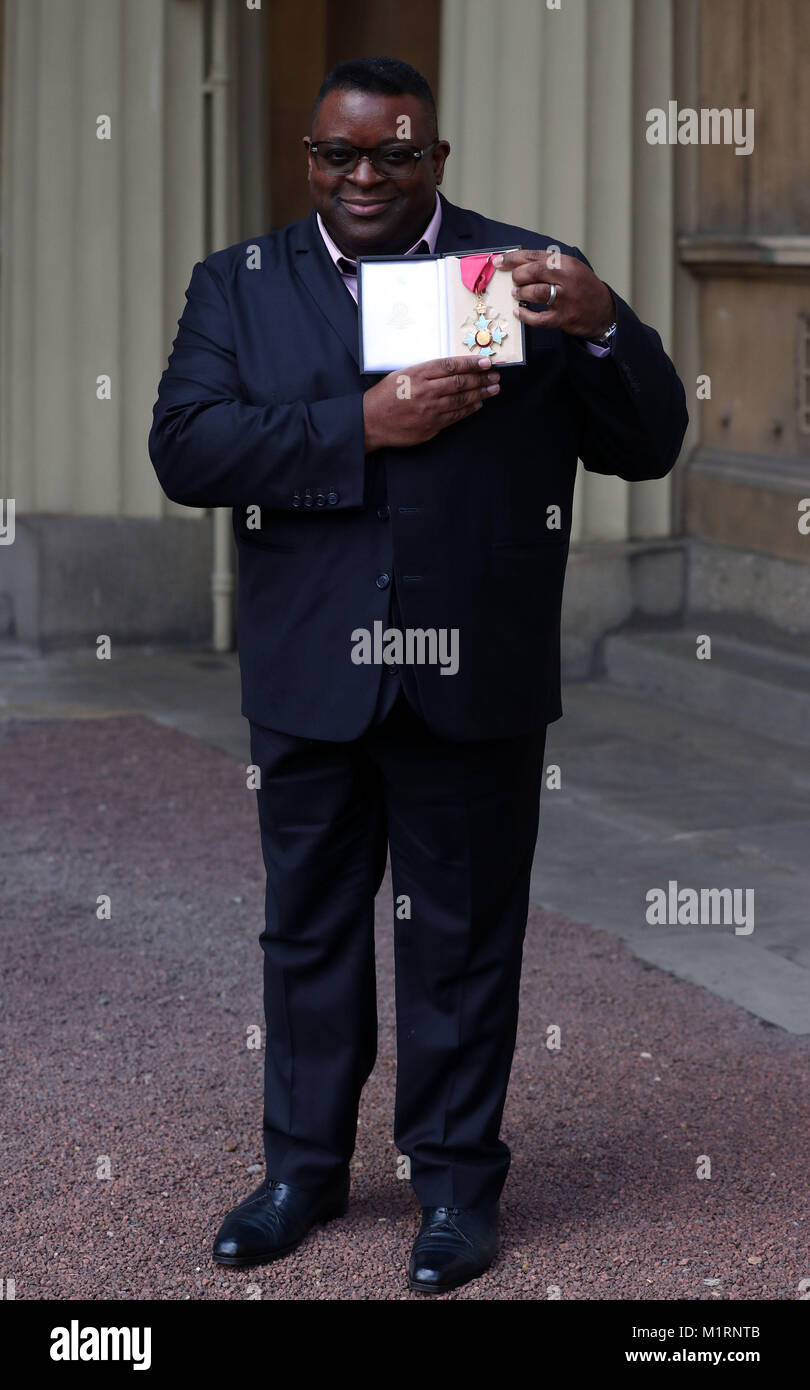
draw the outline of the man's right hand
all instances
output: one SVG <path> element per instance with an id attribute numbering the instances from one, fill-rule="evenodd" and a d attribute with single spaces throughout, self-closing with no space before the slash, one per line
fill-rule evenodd
<path id="1" fill-rule="evenodd" d="M 498 393 L 499 374 L 491 369 L 491 360 L 487 357 L 472 358 L 455 357 L 433 360 L 390 373 L 363 394 L 363 404 L 365 449 L 367 453 L 382 447 L 403 447 L 428 441 L 443 429 L 480 409 L 487 398 Z"/>

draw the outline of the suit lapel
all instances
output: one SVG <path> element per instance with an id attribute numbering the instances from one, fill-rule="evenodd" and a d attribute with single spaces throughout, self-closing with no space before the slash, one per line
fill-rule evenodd
<path id="1" fill-rule="evenodd" d="M 436 246 L 437 253 L 471 250 L 475 249 L 474 235 L 471 219 L 467 211 L 449 202 L 440 192 L 439 194 L 442 210 L 442 216 Z"/>
<path id="2" fill-rule="evenodd" d="M 338 335 L 359 367 L 358 317 L 356 304 L 329 255 L 317 225 L 315 209 L 299 224 L 300 234 L 293 250 L 293 265 L 313 299 L 315 304 Z"/>

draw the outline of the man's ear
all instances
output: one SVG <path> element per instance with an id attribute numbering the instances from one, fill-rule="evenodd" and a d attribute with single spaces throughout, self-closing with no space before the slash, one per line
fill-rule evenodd
<path id="1" fill-rule="evenodd" d="M 446 161 L 451 151 L 449 145 L 446 152 L 438 151 L 434 156 L 434 173 L 435 181 L 437 186 L 442 182 L 443 174 Z"/>

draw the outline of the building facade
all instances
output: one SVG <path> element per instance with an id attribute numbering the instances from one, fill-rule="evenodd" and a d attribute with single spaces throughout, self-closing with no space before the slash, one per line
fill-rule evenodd
<path id="1" fill-rule="evenodd" d="M 810 539 L 800 523 L 810 482 L 810 7 L 802 0 L 411 0 L 407 7 L 382 0 L 46 0 L 0 0 L 3 57 L 0 306 L 0 497 L 14 500 L 15 540 L 0 546 L 0 633 L 40 647 L 93 641 L 100 630 L 127 641 L 233 644 L 234 557 L 229 514 L 178 507 L 163 496 L 146 453 L 151 411 L 193 264 L 212 250 L 303 215 L 308 208 L 303 146 L 312 100 L 324 72 L 342 58 L 383 52 L 406 58 L 425 72 L 437 92 L 442 136 L 453 146 L 442 188 L 451 200 L 581 246 L 602 277 L 658 329 L 686 385 L 691 424 L 678 466 L 666 480 L 634 484 L 580 471 L 565 601 L 565 668 L 580 677 L 599 669 L 605 636 L 627 627 L 712 622 L 764 642 L 802 644 L 810 634 Z M 754 148 L 739 154 L 733 143 L 684 144 L 688 126 L 676 111 L 754 111 Z M 664 111 L 676 141 L 651 142 L 651 111 Z"/>

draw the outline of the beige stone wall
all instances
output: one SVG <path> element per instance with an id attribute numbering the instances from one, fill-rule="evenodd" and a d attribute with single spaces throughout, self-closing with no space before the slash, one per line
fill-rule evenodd
<path id="1" fill-rule="evenodd" d="M 233 28 L 225 61 L 213 72 L 205 50 L 205 0 L 6 0 L 4 32 L 2 198 L 2 303 L 0 307 L 0 495 L 14 497 L 19 512 L 142 517 L 198 514 L 165 500 L 148 459 L 147 440 L 157 383 L 176 331 L 191 268 L 206 252 L 235 238 L 241 225 L 256 233 L 264 226 L 262 43 L 252 39 L 248 11 L 230 6 Z M 101 114 L 111 117 L 111 140 L 96 139 L 96 121 Z M 111 400 L 97 399 L 97 377 L 111 378 Z M 211 105 L 209 154 L 206 159 L 204 106 Z M 265 34 L 261 13 L 252 32 Z"/>
<path id="2" fill-rule="evenodd" d="M 580 246 L 601 276 L 658 329 L 669 351 L 673 351 L 674 311 L 673 159 L 671 150 L 647 144 L 644 114 L 650 106 L 664 106 L 672 93 L 674 61 L 673 17 L 670 0 L 566 0 L 553 10 L 540 0 L 444 0 L 443 12 L 440 120 L 443 135 L 458 146 L 448 163 L 445 187 L 451 199 Z M 639 539 L 666 536 L 672 531 L 673 478 L 651 483 L 632 484 L 579 471 L 575 500 L 575 540 Z"/>
<path id="3" fill-rule="evenodd" d="M 159 515 L 165 507 L 148 466 L 146 435 L 170 314 L 177 318 L 177 288 L 202 243 L 200 80 L 199 5 L 173 5 L 158 0 L 6 0 L 4 92 L 1 434 L 2 485 L 21 511 L 142 516 Z M 96 121 L 102 114 L 111 117 L 111 140 L 97 140 Z M 111 400 L 97 399 L 97 377 L 111 378 Z"/>

